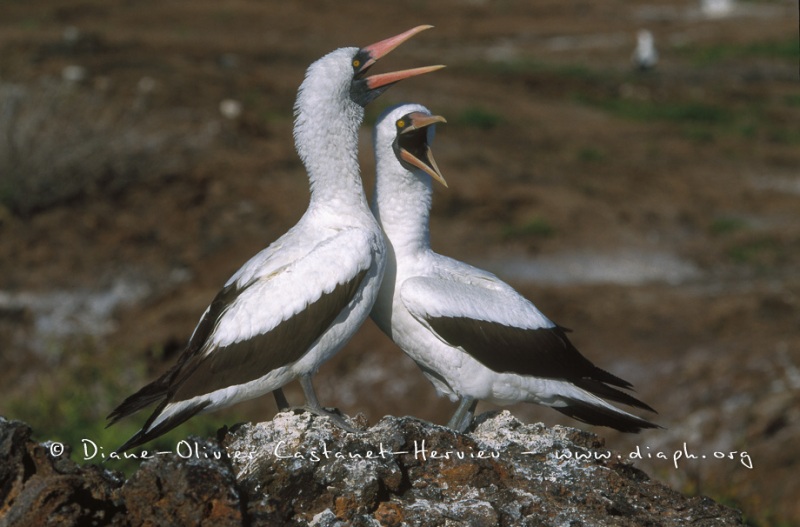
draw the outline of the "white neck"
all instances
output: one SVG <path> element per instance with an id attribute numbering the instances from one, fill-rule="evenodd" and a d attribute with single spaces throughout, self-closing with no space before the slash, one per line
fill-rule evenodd
<path id="1" fill-rule="evenodd" d="M 390 244 L 397 254 L 430 250 L 429 221 L 432 198 L 432 179 L 422 171 L 408 171 L 399 164 L 391 150 L 378 151 L 376 184 L 372 204 L 372 211 L 382 228 Z"/>
<path id="2" fill-rule="evenodd" d="M 311 198 L 310 209 L 332 208 L 340 212 L 356 207 L 367 211 L 367 206 L 360 175 L 358 159 L 358 131 L 364 116 L 363 108 L 351 100 L 349 94 L 350 82 L 335 82 L 342 75 L 336 68 L 341 68 L 342 61 L 331 60 L 332 56 L 349 51 L 345 48 L 322 58 L 310 67 L 299 91 L 295 106 L 295 118 L 294 135 L 296 148 L 307 171 L 310 182 Z M 342 62 L 346 67 L 350 68 L 348 59 Z"/>

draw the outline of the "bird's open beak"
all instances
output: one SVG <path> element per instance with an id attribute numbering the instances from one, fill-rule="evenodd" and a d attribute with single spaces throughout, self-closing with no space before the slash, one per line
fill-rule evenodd
<path id="1" fill-rule="evenodd" d="M 436 163 L 429 145 L 426 139 L 419 142 L 415 141 L 413 146 L 407 148 L 402 145 L 403 141 L 400 141 L 399 155 L 402 160 L 419 169 L 422 170 L 446 187 L 449 187 Z M 427 137 L 426 128 L 437 123 L 447 123 L 444 117 L 436 115 L 429 115 L 419 112 L 414 112 L 408 115 L 410 122 L 400 133 L 401 138 L 405 135 L 410 133 L 423 131 L 425 138 Z"/>
<path id="2" fill-rule="evenodd" d="M 445 67 L 444 65 L 435 65 L 433 66 L 421 67 L 370 76 L 366 79 L 367 87 L 372 90 L 384 87 L 388 87 L 395 83 L 408 78 L 439 70 Z"/>
<path id="3" fill-rule="evenodd" d="M 360 79 L 366 74 L 367 70 L 383 57 L 417 34 L 434 26 L 421 25 L 400 34 L 362 48 L 358 52 L 354 61 L 355 78 Z M 443 65 L 436 65 L 374 75 L 360 81 L 368 95 L 364 94 L 357 98 L 364 106 L 396 82 L 412 77 L 435 71 L 444 67 Z"/>

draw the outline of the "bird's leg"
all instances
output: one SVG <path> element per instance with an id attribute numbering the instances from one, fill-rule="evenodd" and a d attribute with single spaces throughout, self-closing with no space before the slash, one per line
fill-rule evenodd
<path id="1" fill-rule="evenodd" d="M 319 402 L 312 384 L 310 374 L 304 374 L 299 377 L 300 383 L 306 398 L 306 405 L 301 408 L 315 415 L 323 417 L 327 417 L 338 426 L 348 432 L 355 433 L 361 432 L 348 424 L 342 416 L 333 412 L 324 409 Z"/>
<path id="2" fill-rule="evenodd" d="M 278 408 L 278 412 L 282 412 L 289 409 L 289 404 L 281 388 L 278 388 L 272 391 L 277 406 Z"/>
<path id="3" fill-rule="evenodd" d="M 448 423 L 448 427 L 463 433 L 468 428 L 472 421 L 478 401 L 471 397 L 463 396 L 457 409 Z"/>
<path id="4" fill-rule="evenodd" d="M 307 374 L 302 374 L 299 378 L 300 383 L 306 398 L 307 406 L 317 409 L 322 409 L 321 405 L 318 400 L 312 383 L 311 376 Z"/>

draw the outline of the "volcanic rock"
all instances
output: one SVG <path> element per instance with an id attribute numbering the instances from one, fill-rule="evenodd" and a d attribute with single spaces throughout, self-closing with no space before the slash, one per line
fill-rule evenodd
<path id="1" fill-rule="evenodd" d="M 523 424 L 507 412 L 481 415 L 466 435 L 410 417 L 386 417 L 370 428 L 362 417 L 356 418 L 360 433 L 347 433 L 322 417 L 284 412 L 269 422 L 241 425 L 221 430 L 218 439 L 190 439 L 191 454 L 158 456 L 146 460 L 126 482 L 121 475 L 98 465 L 78 465 L 65 454 L 55 457 L 49 445 L 31 441 L 31 429 L 23 423 L 0 418 L 0 527 L 55 525 L 196 525 L 433 526 L 583 526 L 744 526 L 740 513 L 704 497 L 687 497 L 650 478 L 592 434 L 566 427 Z"/>

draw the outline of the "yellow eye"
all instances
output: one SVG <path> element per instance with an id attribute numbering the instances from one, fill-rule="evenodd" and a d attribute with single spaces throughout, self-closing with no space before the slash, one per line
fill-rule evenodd
<path id="1" fill-rule="evenodd" d="M 405 121 L 401 119 L 397 121 L 396 126 L 399 128 L 404 128 L 406 125 Z"/>
<path id="2" fill-rule="evenodd" d="M 356 68 L 360 67 L 361 65 L 361 61 L 358 59 L 354 59 L 352 63 L 353 67 Z"/>

